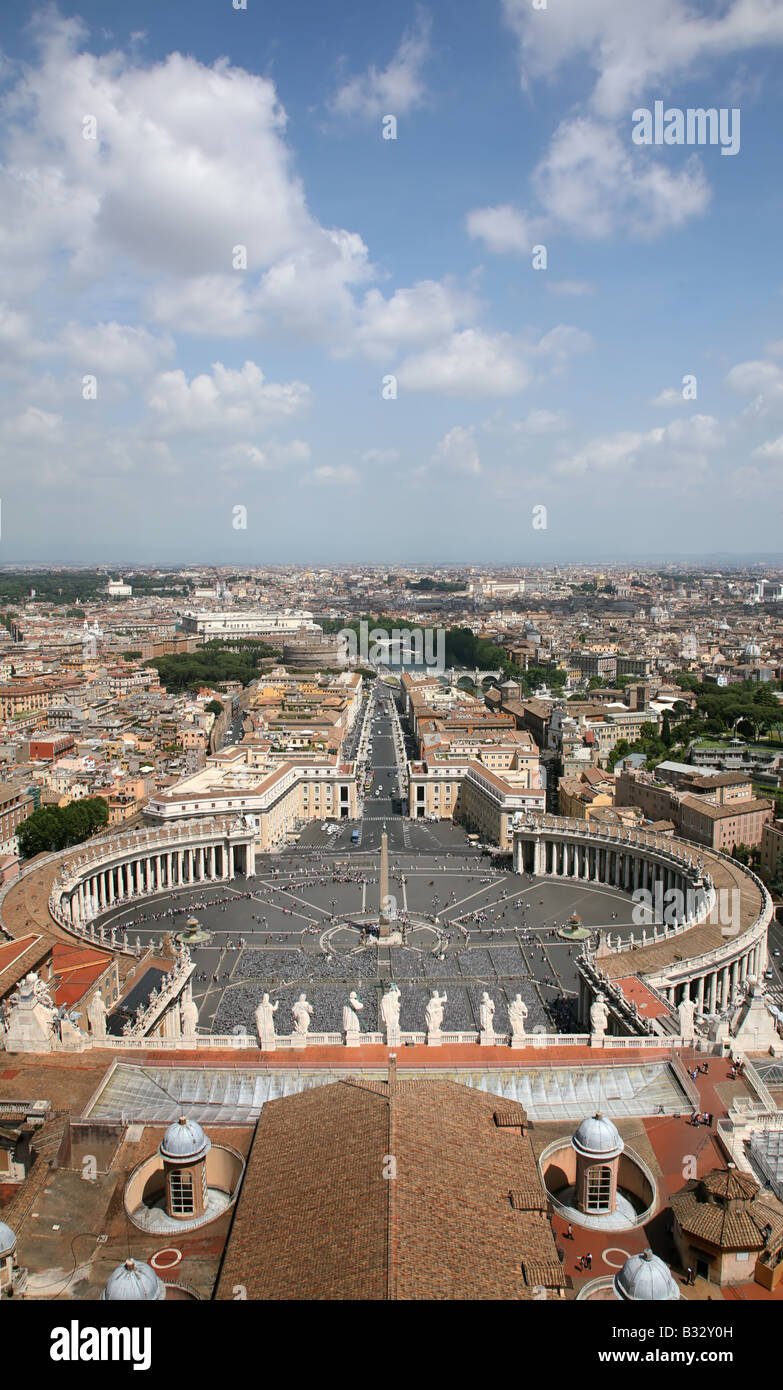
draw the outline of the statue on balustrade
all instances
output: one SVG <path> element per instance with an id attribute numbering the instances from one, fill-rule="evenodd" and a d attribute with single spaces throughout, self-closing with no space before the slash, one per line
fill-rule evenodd
<path id="1" fill-rule="evenodd" d="M 591 1032 L 594 1037 L 603 1037 L 607 1030 L 609 1022 L 609 1014 L 603 993 L 598 993 L 590 1009 L 590 1020 Z"/>
<path id="2" fill-rule="evenodd" d="M 392 982 L 382 997 L 380 1009 L 382 1022 L 387 1030 L 393 1032 L 399 1030 L 400 1012 L 400 1003 L 401 997 L 400 990 L 396 983 Z"/>
<path id="3" fill-rule="evenodd" d="M 96 989 L 90 999 L 87 1008 L 87 1016 L 92 1036 L 102 1038 L 106 1036 L 106 1026 L 107 1008 L 100 990 Z"/>
<path id="4" fill-rule="evenodd" d="M 275 1038 L 275 1030 L 274 1015 L 279 1007 L 279 999 L 272 1005 L 268 991 L 264 993 L 255 1013 L 255 1019 L 259 1042 L 262 1046 Z"/>
<path id="5" fill-rule="evenodd" d="M 342 1020 L 343 1032 L 347 1035 L 354 1035 L 361 1032 L 361 1024 L 358 1015 L 364 1007 L 356 991 L 350 991 L 349 1000 L 343 1007 Z"/>
<path id="6" fill-rule="evenodd" d="M 307 1034 L 314 1011 L 313 1007 L 306 998 L 306 994 L 302 992 L 296 1001 L 291 1010 L 294 1020 L 294 1033 L 301 1035 Z"/>
<path id="7" fill-rule="evenodd" d="M 484 990 L 479 1007 L 480 1028 L 482 1033 L 494 1034 L 494 1023 L 495 1005 L 488 992 Z"/>
<path id="8" fill-rule="evenodd" d="M 529 1009 L 518 992 L 515 997 L 508 1006 L 509 1019 L 513 1036 L 516 1037 L 524 1036 L 527 1017 Z"/>
<path id="9" fill-rule="evenodd" d="M 431 991 L 431 995 L 425 1010 L 425 1020 L 427 1032 L 434 1034 L 440 1033 L 444 1015 L 443 1005 L 447 1002 L 447 996 L 445 992 L 441 995 L 436 987 Z"/>

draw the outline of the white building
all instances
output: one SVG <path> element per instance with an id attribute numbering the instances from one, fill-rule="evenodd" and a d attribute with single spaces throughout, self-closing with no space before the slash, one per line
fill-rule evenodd
<path id="1" fill-rule="evenodd" d="M 122 576 L 117 580 L 109 579 L 107 586 L 107 593 L 109 597 L 128 597 L 132 596 L 132 586 L 126 582 Z"/>
<path id="2" fill-rule="evenodd" d="M 207 639 L 225 637 L 286 637 L 304 631 L 320 634 L 323 630 L 314 621 L 311 611 L 286 609 L 278 612 L 256 610 L 188 611 L 183 614 L 182 625 L 183 632 L 196 634 Z"/>

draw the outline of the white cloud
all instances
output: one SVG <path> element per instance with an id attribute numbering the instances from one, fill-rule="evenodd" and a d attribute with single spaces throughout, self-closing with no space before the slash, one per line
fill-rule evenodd
<path id="1" fill-rule="evenodd" d="M 569 357 L 591 351 L 594 346 L 594 342 L 590 334 L 585 331 L 569 325 L 559 324 L 545 334 L 539 341 L 537 349 L 540 354 L 554 358 L 557 362 L 562 363 Z"/>
<path id="2" fill-rule="evenodd" d="M 73 322 L 67 324 L 62 333 L 60 343 L 67 356 L 79 366 L 100 374 L 131 376 L 145 375 L 155 370 L 161 359 L 172 357 L 174 350 L 174 342 L 169 336 L 157 337 L 143 327 L 124 325 L 113 321 L 88 326 Z"/>
<path id="3" fill-rule="evenodd" d="M 261 316 L 252 308 L 241 272 L 232 274 L 195 276 L 183 282 L 169 281 L 152 289 L 147 298 L 147 309 L 152 319 L 179 332 L 203 336 L 245 337 L 258 332 L 261 326 Z"/>
<path id="4" fill-rule="evenodd" d="M 361 462 L 376 466 L 380 468 L 386 466 L 393 464 L 399 461 L 400 457 L 399 451 L 393 448 L 372 448 L 365 451 L 361 456 Z"/>
<path id="5" fill-rule="evenodd" d="M 321 231 L 308 247 L 282 259 L 264 273 L 250 297 L 253 307 L 278 325 L 275 332 L 322 341 L 336 352 L 343 351 L 352 340 L 358 313 L 350 286 L 366 281 L 374 272 L 368 260 L 367 248 L 359 235 L 336 229 Z"/>
<path id="6" fill-rule="evenodd" d="M 9 301 L 40 286 L 51 272 L 76 289 L 95 284 L 112 275 L 143 277 L 152 318 L 173 329 L 202 334 L 245 334 L 257 331 L 267 311 L 310 329 L 314 320 L 322 337 L 335 316 L 349 317 L 353 302 L 346 289 L 369 275 L 365 243 L 353 232 L 321 226 L 308 209 L 301 179 L 293 171 L 286 136 L 287 119 L 272 82 L 219 59 L 211 67 L 177 53 L 146 67 L 116 50 L 99 56 L 84 49 L 85 33 L 80 23 L 50 14 L 38 23 L 39 60 L 20 69 L 22 75 L 5 95 L 5 147 L 0 182 L 0 291 Z M 83 139 L 83 117 L 95 116 L 97 140 Z M 247 271 L 233 270 L 233 251 L 246 246 Z"/>
<path id="7" fill-rule="evenodd" d="M 633 474 L 635 481 L 654 485 L 667 470 L 677 477 L 680 487 L 686 483 L 689 469 L 692 477 L 704 473 L 710 455 L 724 443 L 724 435 L 716 419 L 706 415 L 695 415 L 684 421 L 679 420 L 647 432 L 621 431 L 591 440 L 582 449 L 555 462 L 554 471 L 558 476 L 573 478 L 601 475 Z"/>
<path id="8" fill-rule="evenodd" d="M 509 334 L 491 334 L 478 329 L 468 329 L 453 335 L 444 343 L 404 360 L 397 372 L 399 384 L 406 390 L 472 397 L 499 397 L 516 394 L 528 384 L 531 374 Z"/>
<path id="9" fill-rule="evenodd" d="M 485 422 L 484 428 L 487 432 L 501 435 L 516 436 L 521 434 L 544 435 L 559 432 L 567 427 L 568 421 L 566 414 L 545 409 L 538 409 L 530 412 L 526 417 L 517 421 L 505 420 L 498 416 L 492 417 Z"/>
<path id="10" fill-rule="evenodd" d="M 512 206 L 507 204 L 498 206 L 475 209 L 468 213 L 466 219 L 466 228 L 470 236 L 483 242 L 489 251 L 496 254 L 511 254 L 529 255 L 536 238 L 528 219 Z"/>
<path id="11" fill-rule="evenodd" d="M 746 417 L 763 419 L 769 417 L 778 418 L 783 411 L 783 367 L 772 361 L 760 359 L 741 362 L 731 368 L 726 377 L 726 384 L 739 395 L 750 398 L 744 413 Z"/>
<path id="12" fill-rule="evenodd" d="M 546 287 L 550 292 L 570 297 L 580 297 L 594 294 L 596 289 L 595 284 L 587 281 L 565 280 L 560 281 L 547 278 Z"/>
<path id="13" fill-rule="evenodd" d="M 685 399 L 681 388 L 664 388 L 655 397 L 650 400 L 651 405 L 657 407 L 670 408 L 683 405 L 687 403 Z"/>
<path id="14" fill-rule="evenodd" d="M 0 304 L 0 355 L 7 355 L 12 360 L 17 360 L 21 357 L 33 357 L 41 354 L 44 346 L 36 343 L 31 317 L 28 313 L 12 309 L 6 302 Z"/>
<path id="15" fill-rule="evenodd" d="M 395 54 L 385 69 L 379 69 L 373 65 L 364 73 L 354 76 L 338 89 L 331 101 L 331 109 L 337 114 L 350 117 L 379 118 L 389 114 L 399 117 L 424 104 L 427 98 L 427 89 L 421 72 L 430 54 L 430 19 L 420 10 L 414 27 L 405 33 Z"/>
<path id="16" fill-rule="evenodd" d="M 29 407 L 27 410 L 5 422 L 4 433 L 22 440 L 53 442 L 61 433 L 62 417 L 58 414 L 49 413 L 37 407 Z"/>
<path id="17" fill-rule="evenodd" d="M 548 148 L 531 175 L 531 188 L 538 207 L 533 214 L 507 206 L 475 210 L 467 215 L 468 231 L 481 238 L 490 251 L 529 254 L 533 241 L 546 243 L 547 237 L 564 231 L 573 237 L 600 240 L 621 233 L 639 239 L 651 239 L 704 213 L 712 195 L 698 156 L 692 155 L 677 169 L 624 140 L 611 123 L 593 116 L 578 114 L 565 118 L 555 131 Z M 552 291 L 567 294 L 590 293 L 593 287 L 581 281 L 547 281 Z"/>
<path id="18" fill-rule="evenodd" d="M 775 363 L 762 360 L 750 360 L 737 364 L 731 368 L 726 377 L 727 386 L 741 395 L 755 395 L 771 388 L 780 387 L 783 382 L 783 370 Z"/>
<path id="19" fill-rule="evenodd" d="M 724 0 L 717 15 L 713 6 L 701 13 L 686 0 L 656 0 L 654 24 L 646 7 L 623 0 L 560 0 L 543 14 L 532 7 L 529 0 L 502 0 L 503 15 L 518 39 L 523 85 L 527 88 L 535 77 L 551 78 L 559 69 L 578 60 L 580 68 L 594 74 L 595 81 L 589 98 L 594 109 L 612 118 L 638 104 L 638 98 L 653 84 L 670 84 L 709 59 L 716 60 L 758 47 L 783 43 L 783 9 L 772 0 Z"/>
<path id="20" fill-rule="evenodd" d="M 469 476 L 478 476 L 481 472 L 480 460 L 473 429 L 460 426 L 455 426 L 445 434 L 436 446 L 431 458 L 431 466 L 448 473 Z"/>
<path id="21" fill-rule="evenodd" d="M 438 340 L 472 318 L 477 312 L 477 300 L 471 292 L 462 290 L 449 282 L 426 280 L 398 290 L 387 300 L 376 288 L 367 291 L 357 316 L 354 341 L 368 356 L 380 360 L 399 348 L 409 348 Z"/>
<path id="22" fill-rule="evenodd" d="M 305 441 L 295 440 L 283 443 L 273 440 L 265 443 L 263 447 L 247 442 L 238 443 L 230 447 L 225 453 L 221 468 L 221 472 L 244 473 L 275 471 L 284 468 L 309 463 L 311 456 L 310 446 Z"/>
<path id="23" fill-rule="evenodd" d="M 360 482 L 359 475 L 355 469 L 348 465 L 324 465 L 317 468 L 307 475 L 307 481 L 316 485 L 331 486 L 355 486 Z"/>
<path id="24" fill-rule="evenodd" d="M 503 16 L 518 40 L 522 85 L 529 92 L 537 79 L 549 81 L 567 70 L 571 93 L 575 74 L 585 74 L 576 105 L 558 128 L 531 181 L 540 209 L 500 207 L 507 224 L 524 230 L 534 220 L 541 240 L 547 227 L 580 237 L 603 238 L 617 234 L 642 238 L 657 236 L 704 213 L 711 195 L 704 169 L 696 157 L 674 164 L 631 145 L 631 112 L 641 104 L 680 90 L 682 78 L 695 72 L 702 83 L 709 65 L 750 51 L 783 46 L 783 8 L 773 0 L 722 0 L 719 15 L 709 6 L 700 14 L 688 0 L 657 0 L 654 24 L 646 8 L 623 0 L 560 0 L 543 14 L 527 0 L 502 0 Z M 502 222 L 498 245 L 489 249 L 509 250 L 511 237 L 502 238 Z"/>
<path id="25" fill-rule="evenodd" d="M 705 211 L 711 195 L 701 164 L 694 154 L 676 169 L 625 142 L 610 124 L 583 115 L 567 118 L 557 127 L 546 154 L 532 175 L 532 185 L 549 223 L 580 237 L 603 239 L 620 230 L 639 238 L 650 238 L 674 228 Z"/>
<path id="26" fill-rule="evenodd" d="M 161 374 L 154 381 L 148 393 L 148 405 L 158 420 L 158 428 L 166 434 L 199 433 L 203 431 L 220 432 L 272 426 L 303 411 L 310 402 L 310 388 L 298 381 L 283 383 L 267 382 L 261 369 L 251 361 L 246 361 L 240 370 L 227 368 L 220 362 L 213 364 L 212 375 L 201 374 L 188 383 L 183 370 L 177 370 Z"/>
<path id="27" fill-rule="evenodd" d="M 776 462 L 783 462 L 783 434 L 777 439 L 763 443 L 753 450 L 753 456 L 759 458 Z"/>

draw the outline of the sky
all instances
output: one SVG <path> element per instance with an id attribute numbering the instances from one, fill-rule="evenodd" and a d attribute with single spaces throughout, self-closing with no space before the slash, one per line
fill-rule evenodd
<path id="1" fill-rule="evenodd" d="M 356 0 L 87 0 L 75 5 L 6 8 L 0 35 L 0 563 L 488 563 L 524 565 L 710 554 L 779 555 L 783 509 L 783 268 L 780 264 L 783 0 L 535 0 L 450 0 L 377 6 Z M 714 108 L 727 114 L 717 142 L 639 144 L 641 117 L 659 101 L 672 138 L 680 111 Z"/>

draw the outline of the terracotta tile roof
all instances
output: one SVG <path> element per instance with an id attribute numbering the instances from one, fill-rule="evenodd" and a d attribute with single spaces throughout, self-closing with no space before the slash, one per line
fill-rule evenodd
<path id="1" fill-rule="evenodd" d="M 757 1226 L 748 1211 L 732 1211 L 721 1205 L 701 1201 L 696 1190 L 692 1189 L 671 1195 L 671 1207 L 683 1231 L 721 1249 L 761 1249 L 764 1243 Z"/>
<path id="2" fill-rule="evenodd" d="M 59 1006 L 65 1004 L 70 1006 L 81 1000 L 92 984 L 103 975 L 113 960 L 109 954 L 81 944 L 56 941 L 52 951 L 52 965 L 55 982 L 54 1002 Z"/>
<path id="3" fill-rule="evenodd" d="M 513 1210 L 524 1211 L 532 1211 L 545 1212 L 547 1208 L 547 1201 L 545 1193 L 539 1188 L 523 1188 L 510 1191 L 509 1197 Z"/>
<path id="4" fill-rule="evenodd" d="M 527 1113 L 521 1105 L 515 1108 L 506 1108 L 504 1111 L 496 1110 L 493 1116 L 495 1123 L 498 1127 L 518 1127 L 527 1124 Z"/>
<path id="5" fill-rule="evenodd" d="M 558 1260 L 552 1261 L 524 1260 L 523 1265 L 523 1272 L 526 1285 L 531 1289 L 536 1287 L 565 1288 L 566 1282 L 563 1267 Z"/>
<path id="6" fill-rule="evenodd" d="M 759 1199 L 760 1185 L 750 1176 L 731 1169 L 716 1169 L 700 1178 L 690 1180 L 681 1191 L 672 1195 L 670 1203 L 679 1225 L 686 1233 L 722 1250 L 761 1250 L 765 1243 L 763 1232 L 767 1225 L 771 1226 L 773 1243 L 777 1243 L 783 1233 L 783 1211 L 767 1197 Z"/>
<path id="7" fill-rule="evenodd" d="M 562 1287 L 563 1278 L 550 1225 L 542 1214 L 545 1203 L 531 1144 L 516 1128 L 497 1127 L 494 1120 L 495 1097 L 447 1080 L 379 1081 L 359 1079 L 322 1086 L 266 1104 L 259 1121 L 215 1296 L 232 1300 L 236 1284 L 244 1285 L 250 1300 L 412 1300 L 533 1299 L 533 1286 Z M 510 1192 L 528 1193 L 527 1206 L 513 1207 Z M 527 1279 L 523 1262 L 535 1277 Z"/>

